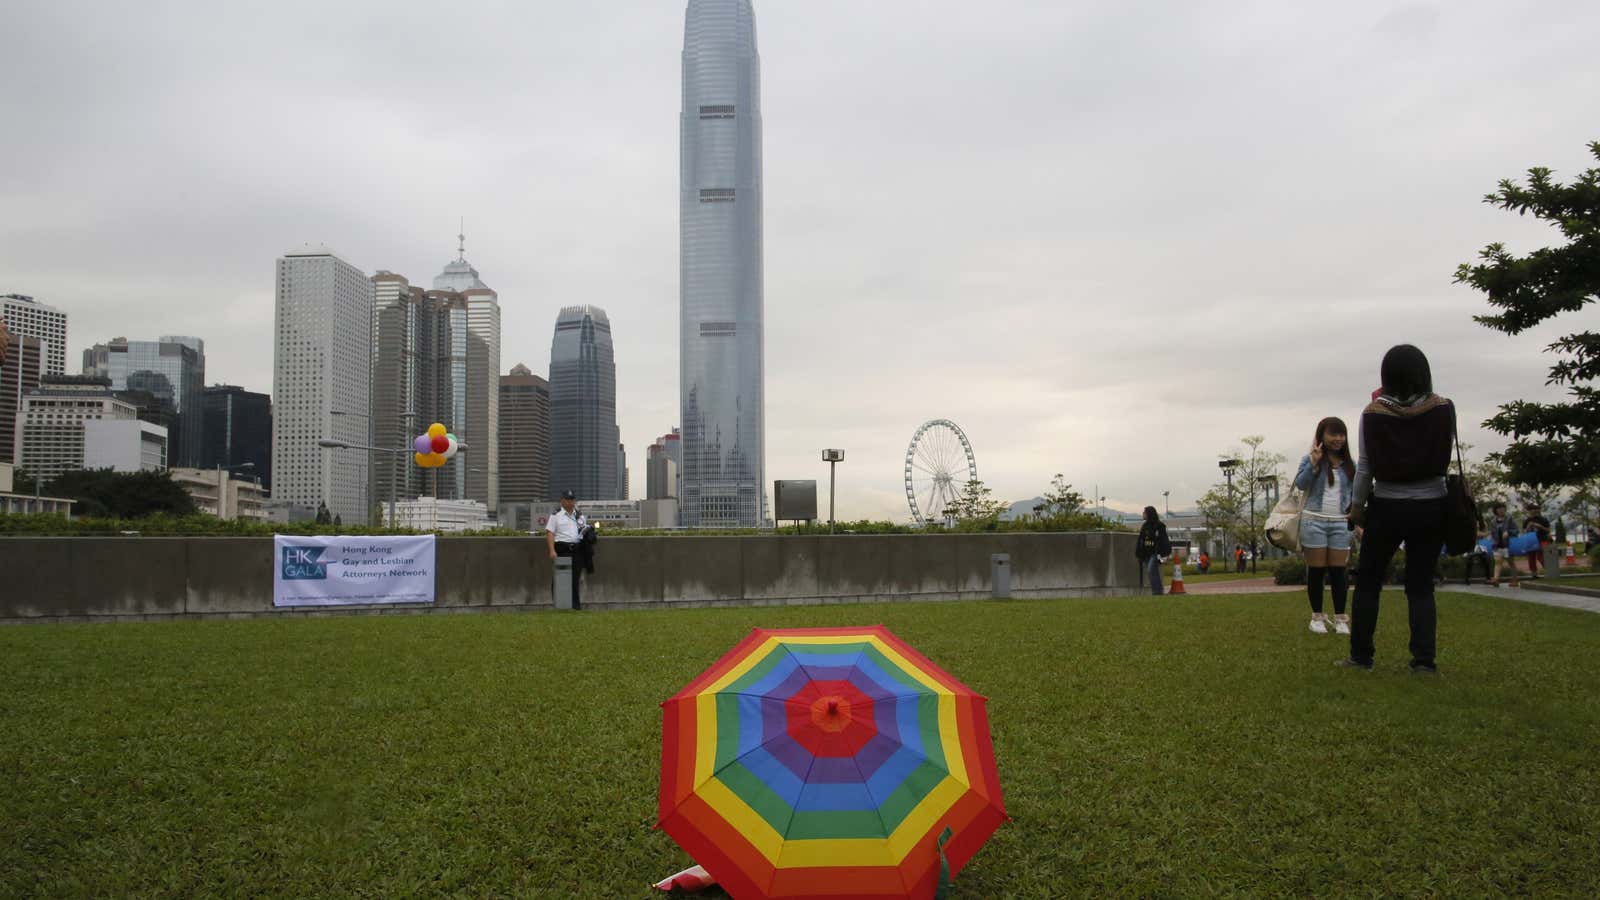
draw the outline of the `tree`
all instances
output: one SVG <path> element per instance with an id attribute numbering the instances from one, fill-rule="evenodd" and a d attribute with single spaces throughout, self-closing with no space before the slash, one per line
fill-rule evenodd
<path id="1" fill-rule="evenodd" d="M 1043 498 L 1046 516 L 1050 518 L 1067 517 L 1078 513 L 1085 507 L 1086 499 L 1069 484 L 1065 482 L 1064 477 L 1061 473 L 1056 473 L 1049 488 L 1044 492 Z"/>
<path id="2" fill-rule="evenodd" d="M 1000 513 L 1006 508 L 1006 504 L 992 499 L 992 490 L 986 487 L 981 480 L 975 479 L 966 483 L 961 494 L 949 503 L 946 509 L 946 515 L 953 517 L 964 525 L 976 525 L 997 521 Z"/>
<path id="3" fill-rule="evenodd" d="M 1236 447 L 1219 456 L 1219 461 L 1236 460 L 1240 463 L 1233 470 L 1231 485 L 1226 475 L 1196 502 L 1209 530 L 1221 531 L 1237 543 L 1248 546 L 1259 543 L 1265 520 L 1271 511 L 1266 485 L 1281 483 L 1279 470 L 1287 460 L 1283 454 L 1262 451 L 1265 436 L 1251 435 L 1240 438 L 1241 442 L 1248 450 L 1248 454 Z"/>
<path id="4" fill-rule="evenodd" d="M 182 487 L 171 480 L 169 473 L 144 471 L 133 473 L 116 472 L 110 469 L 67 471 L 48 483 L 49 494 L 76 500 L 74 514 L 89 517 L 107 517 L 133 519 L 162 514 L 181 516 L 194 515 L 198 511 L 192 499 Z"/>
<path id="5" fill-rule="evenodd" d="M 1582 529 L 1587 541 L 1592 529 L 1600 517 L 1600 478 L 1577 485 L 1566 499 L 1561 509 L 1562 513 L 1572 518 Z"/>
<path id="6" fill-rule="evenodd" d="M 1554 181 L 1549 168 L 1530 168 L 1526 187 L 1506 178 L 1483 202 L 1522 215 L 1530 214 L 1555 226 L 1568 241 L 1563 246 L 1541 248 L 1521 257 L 1511 254 L 1502 243 L 1492 243 L 1479 252 L 1479 265 L 1460 264 L 1454 279 L 1482 293 L 1500 313 L 1473 317 L 1479 324 L 1514 336 L 1564 312 L 1578 312 L 1600 297 L 1600 168 L 1587 169 L 1568 186 Z M 1566 335 L 1545 348 L 1559 356 L 1545 383 L 1566 386 L 1571 402 L 1543 404 L 1519 400 L 1500 405 L 1498 413 L 1483 425 L 1514 440 L 1497 458 L 1505 465 L 1512 484 L 1551 486 L 1577 484 L 1600 476 L 1600 391 L 1593 384 L 1600 375 L 1600 334 L 1590 331 Z M 1600 140 L 1589 144 L 1590 153 L 1600 161 Z"/>
<path id="7" fill-rule="evenodd" d="M 32 494 L 37 492 L 42 493 L 42 485 L 36 484 L 37 480 L 26 468 L 16 468 L 13 474 L 13 492 L 21 494 Z"/>

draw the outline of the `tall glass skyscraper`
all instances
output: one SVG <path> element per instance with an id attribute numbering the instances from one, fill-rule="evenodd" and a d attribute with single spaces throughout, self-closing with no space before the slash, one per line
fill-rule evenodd
<path id="1" fill-rule="evenodd" d="M 549 491 L 556 496 L 569 489 L 575 492 L 581 500 L 623 500 L 621 474 L 618 470 L 620 437 L 616 421 L 616 388 L 614 355 L 610 323 L 604 309 L 588 305 L 561 309 L 553 337 L 549 377 L 550 403 L 550 444 Z"/>
<path id="2" fill-rule="evenodd" d="M 751 0 L 689 0 L 686 13 L 681 124 L 680 218 L 680 399 L 683 445 L 681 520 L 688 527 L 754 527 L 764 522 L 764 389 L 762 175 L 759 64 Z"/>

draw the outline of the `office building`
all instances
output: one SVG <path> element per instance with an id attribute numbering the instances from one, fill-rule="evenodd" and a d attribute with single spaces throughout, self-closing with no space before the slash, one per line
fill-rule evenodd
<path id="1" fill-rule="evenodd" d="M 500 510 L 510 504 L 542 503 L 550 497 L 549 470 L 550 440 L 550 387 L 546 379 L 532 373 L 528 367 L 520 363 L 499 380 L 499 420 Z"/>
<path id="2" fill-rule="evenodd" d="M 146 391 L 155 402 L 141 404 L 141 418 L 170 427 L 171 435 L 171 458 L 176 465 L 199 466 L 202 454 L 205 357 L 203 341 L 192 337 L 162 336 L 156 341 L 130 340 L 122 336 L 84 349 L 82 358 L 84 375 L 109 378 L 114 391 Z"/>
<path id="3" fill-rule="evenodd" d="M 621 500 L 622 485 L 617 448 L 620 442 L 616 418 L 616 379 L 611 327 L 605 311 L 596 306 L 567 306 L 559 314 L 552 343 L 549 383 L 550 391 L 550 489 L 553 499 L 569 489 L 582 501 L 592 499 Z"/>
<path id="4" fill-rule="evenodd" d="M 315 508 L 322 502 L 346 524 L 370 523 L 372 503 L 368 452 L 323 448 L 318 442 L 325 439 L 356 445 L 368 444 L 370 423 L 373 286 L 364 273 L 323 246 L 290 251 L 276 261 L 274 396 L 272 451 L 273 497 L 295 505 Z"/>
<path id="5" fill-rule="evenodd" d="M 14 452 L 18 467 L 47 482 L 66 472 L 86 468 L 85 422 L 121 420 L 137 423 L 136 408 L 113 394 L 107 379 L 81 376 L 42 376 L 39 386 L 24 393 L 17 421 Z"/>
<path id="6" fill-rule="evenodd" d="M 482 281 L 478 272 L 464 257 L 464 235 L 459 234 L 458 258 L 447 265 L 433 281 L 433 294 L 448 292 L 458 295 L 466 308 L 465 355 L 465 407 L 462 415 L 450 424 L 453 433 L 470 448 L 461 471 L 464 478 L 464 496 L 495 510 L 498 503 L 501 475 L 498 443 L 501 330 L 501 313 L 497 293 Z"/>
<path id="7" fill-rule="evenodd" d="M 168 468 L 169 452 L 169 435 L 166 427 L 140 419 L 91 419 L 83 420 L 83 468 L 89 470 L 109 469 L 113 471 L 127 473 L 164 471 Z"/>
<path id="8" fill-rule="evenodd" d="M 0 366 L 0 462 L 16 463 L 17 428 L 24 395 L 40 386 L 42 362 L 42 341 L 35 336 L 11 335 L 8 349 Z"/>
<path id="9" fill-rule="evenodd" d="M 232 477 L 226 469 L 177 467 L 171 470 L 171 479 L 187 492 L 200 512 L 227 520 L 268 521 L 265 490 L 252 478 Z"/>
<path id="10" fill-rule="evenodd" d="M 12 337 L 31 336 L 39 339 L 43 356 L 42 375 L 66 375 L 66 347 L 68 327 L 67 314 L 59 309 L 40 303 L 30 296 L 18 294 L 0 295 L 0 317 L 5 319 Z"/>
<path id="11" fill-rule="evenodd" d="M 630 495 L 630 486 L 629 473 L 627 465 L 625 446 L 619 442 L 617 449 L 617 469 L 619 476 L 620 490 L 616 498 L 626 500 Z"/>
<path id="12" fill-rule="evenodd" d="M 499 464 L 499 369 L 500 315 L 497 294 L 482 282 L 476 269 L 464 259 L 464 242 L 456 260 L 446 265 L 430 291 L 411 284 L 405 276 L 382 270 L 372 277 L 375 307 L 372 346 L 374 436 L 380 448 L 404 448 L 431 423 L 440 421 L 468 448 L 447 466 L 424 472 L 416 467 L 408 455 L 377 453 L 374 496 L 412 498 L 428 492 L 444 499 L 471 499 L 493 509 L 501 490 Z"/>
<path id="13" fill-rule="evenodd" d="M 675 427 L 671 432 L 659 438 L 647 448 L 647 484 L 646 499 L 657 499 L 678 498 L 681 487 L 681 472 L 682 444 L 680 431 Z"/>
<path id="14" fill-rule="evenodd" d="M 231 385 L 211 385 L 202 392 L 203 424 L 201 468 L 214 470 L 219 468 L 260 484 L 269 493 L 272 483 L 272 412 L 270 396 Z"/>
<path id="15" fill-rule="evenodd" d="M 681 119 L 680 222 L 680 402 L 683 449 L 680 516 L 687 527 L 756 527 L 765 520 L 764 469 L 762 133 L 759 60 L 751 0 L 690 0 L 686 11 Z"/>

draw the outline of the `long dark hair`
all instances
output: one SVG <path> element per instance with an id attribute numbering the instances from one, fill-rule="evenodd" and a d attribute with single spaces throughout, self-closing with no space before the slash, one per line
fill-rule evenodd
<path id="1" fill-rule="evenodd" d="M 1327 464 L 1327 484 L 1332 487 L 1335 483 L 1333 460 L 1324 438 L 1330 434 L 1345 435 L 1346 443 L 1340 454 L 1339 466 L 1343 469 L 1348 479 L 1353 483 L 1355 478 L 1355 467 L 1351 460 L 1347 427 L 1343 420 L 1337 417 L 1327 417 L 1318 422 L 1313 443 L 1323 445 L 1323 464 Z"/>
<path id="2" fill-rule="evenodd" d="M 1146 506 L 1143 511 L 1145 523 L 1149 524 L 1158 523 L 1160 520 L 1155 506 Z"/>
<path id="3" fill-rule="evenodd" d="M 1405 401 L 1433 392 L 1429 362 L 1423 352 L 1414 345 L 1404 344 L 1392 347 L 1383 358 L 1380 371 L 1382 393 L 1400 400 Z"/>

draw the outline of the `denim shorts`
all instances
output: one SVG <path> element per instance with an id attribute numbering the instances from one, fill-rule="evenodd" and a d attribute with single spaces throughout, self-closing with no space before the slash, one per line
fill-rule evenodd
<path id="1" fill-rule="evenodd" d="M 1320 518 L 1309 515 L 1302 515 L 1300 537 L 1303 549 L 1327 549 L 1333 551 L 1348 551 L 1350 547 L 1350 531 L 1345 519 L 1330 519 Z"/>

